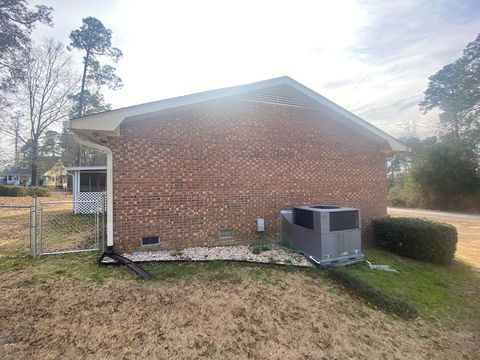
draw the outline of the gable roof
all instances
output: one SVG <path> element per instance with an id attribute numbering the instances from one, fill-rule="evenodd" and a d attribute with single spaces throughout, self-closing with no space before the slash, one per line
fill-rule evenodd
<path id="1" fill-rule="evenodd" d="M 223 98 L 240 95 L 244 96 L 253 93 L 281 87 L 296 90 L 318 107 L 322 107 L 333 112 L 357 127 L 364 130 L 380 142 L 388 144 L 388 153 L 408 151 L 408 147 L 398 140 L 359 117 L 319 94 L 289 77 L 285 76 L 253 83 L 208 91 L 157 101 L 127 107 L 86 116 L 65 122 L 64 126 L 75 132 L 85 133 L 102 133 L 106 135 L 118 135 L 120 124 L 124 121 L 146 118 L 152 114 L 181 107 Z M 299 103 L 282 96 L 283 105 L 299 107 L 308 107 L 306 103 Z M 258 98 L 246 98 L 244 100 L 270 103 L 268 95 Z M 273 103 L 280 104 L 277 94 L 277 100 Z"/>
<path id="2" fill-rule="evenodd" d="M 7 173 L 9 175 L 31 175 L 31 170 L 26 168 L 25 168 L 18 167 L 14 169 Z"/>

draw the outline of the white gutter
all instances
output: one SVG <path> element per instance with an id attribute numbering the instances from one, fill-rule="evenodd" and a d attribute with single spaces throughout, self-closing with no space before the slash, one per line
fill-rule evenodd
<path id="1" fill-rule="evenodd" d="M 100 150 L 105 152 L 107 156 L 107 168 L 106 166 L 107 174 L 107 247 L 113 247 L 113 154 L 110 148 L 90 141 L 82 138 L 77 134 L 73 132 L 74 139 L 77 143 Z"/>

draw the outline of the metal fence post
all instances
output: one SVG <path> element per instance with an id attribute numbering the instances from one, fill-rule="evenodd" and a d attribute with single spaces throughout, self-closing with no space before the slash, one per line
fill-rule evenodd
<path id="1" fill-rule="evenodd" d="M 39 214 L 39 218 L 40 222 L 39 226 L 40 238 L 40 243 L 39 256 L 41 256 L 44 254 L 43 237 L 43 209 L 41 205 L 38 209 L 37 207 Z"/>
<path id="2" fill-rule="evenodd" d="M 33 194 L 32 199 L 32 203 L 30 213 L 31 211 L 31 225 L 30 234 L 31 250 L 31 254 L 35 259 L 37 253 L 36 248 L 36 244 L 37 238 L 36 240 L 37 232 L 37 196 Z"/>
<path id="3" fill-rule="evenodd" d="M 106 198 L 105 193 L 102 197 L 102 243 L 100 251 L 105 252 L 107 248 L 106 243 L 106 226 L 105 222 L 106 208 Z"/>
<path id="4" fill-rule="evenodd" d="M 99 239 L 100 235 L 99 220 L 99 203 L 98 198 L 95 204 L 95 245 L 98 249 L 100 245 L 99 246 L 100 241 Z"/>

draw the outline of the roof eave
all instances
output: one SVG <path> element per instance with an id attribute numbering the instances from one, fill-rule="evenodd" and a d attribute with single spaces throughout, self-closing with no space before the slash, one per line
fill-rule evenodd
<path id="1" fill-rule="evenodd" d="M 166 110 L 213 100 L 230 96 L 238 95 L 280 85 L 288 85 L 308 96 L 330 109 L 334 111 L 370 132 L 374 134 L 381 140 L 387 142 L 390 148 L 387 152 L 392 153 L 405 152 L 409 151 L 408 147 L 400 141 L 359 117 L 307 87 L 289 77 L 285 76 L 255 83 L 214 90 L 188 95 L 142 104 L 90 115 L 64 122 L 65 127 L 77 133 L 82 133 L 91 137 L 98 138 L 108 136 L 118 136 L 120 124 L 127 119 L 134 118 L 140 119 L 150 114 L 160 112 Z"/>

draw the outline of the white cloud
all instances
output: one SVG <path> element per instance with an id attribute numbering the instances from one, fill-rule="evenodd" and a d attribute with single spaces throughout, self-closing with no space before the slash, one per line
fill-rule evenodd
<path id="1" fill-rule="evenodd" d="M 321 2 L 317 1 L 164 1 L 92 1 L 72 2 L 48 0 L 38 1 L 55 7 L 55 27 L 51 29 L 42 27 L 36 34 L 37 38 L 52 35 L 68 44 L 68 32 L 80 26 L 82 16 L 96 16 L 113 31 L 113 44 L 124 51 L 124 58 L 117 66 L 119 74 L 124 79 L 125 87 L 119 91 L 106 93 L 114 108 L 221 87 L 251 82 L 287 74 L 396 136 L 402 133 L 406 124 L 416 119 L 423 134 L 430 133 L 433 127 L 424 125 L 435 119 L 434 115 L 423 116 L 416 106 L 427 84 L 428 77 L 460 55 L 466 43 L 474 39 L 478 30 L 479 10 L 474 2 L 449 0 L 369 1 L 352 0 Z"/>

